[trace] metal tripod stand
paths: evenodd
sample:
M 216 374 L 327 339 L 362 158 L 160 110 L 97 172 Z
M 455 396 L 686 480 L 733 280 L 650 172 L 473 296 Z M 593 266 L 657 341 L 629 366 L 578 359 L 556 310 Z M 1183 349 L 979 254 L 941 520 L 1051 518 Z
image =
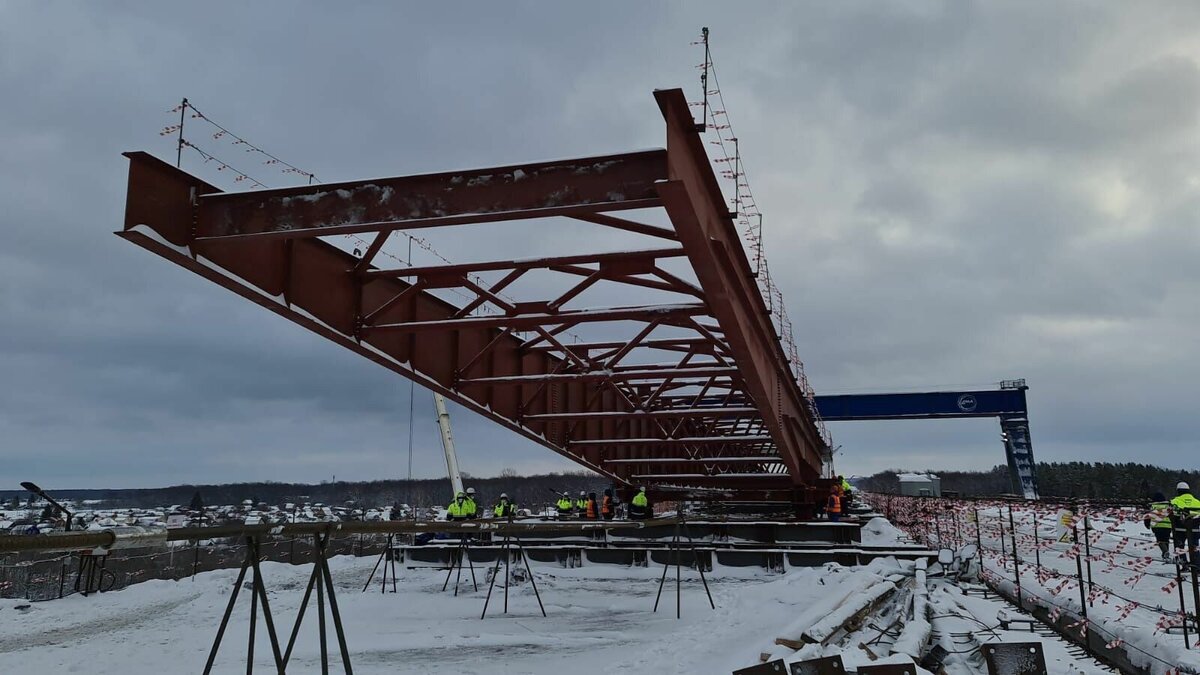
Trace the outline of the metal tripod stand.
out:
M 396 593 L 396 582 L 397 578 L 396 574 L 395 565 L 394 535 L 389 533 L 386 546 L 380 555 L 374 567 L 363 588 L 362 592 L 366 592 L 381 564 L 383 564 L 383 571 L 381 583 L 381 593 L 386 593 L 389 575 L 389 567 L 390 567 L 392 587 L 392 593 Z
M 497 557 L 481 616 L 481 620 L 486 617 L 486 614 L 501 562 L 503 561 L 505 569 L 504 600 L 504 614 L 508 613 L 508 600 L 510 580 L 510 566 L 512 547 L 512 541 L 515 540 L 517 553 L 524 565 L 529 578 L 543 616 L 547 616 L 537 588 L 535 579 L 530 566 L 520 538 L 506 530 L 501 550 Z M 508 524 L 513 523 L 511 514 L 508 519 Z
M 668 561 L 664 563 L 664 568 L 657 593 L 653 611 L 657 611 L 668 571 L 671 565 L 670 561 L 673 556 L 676 572 L 677 619 L 681 618 L 681 526 L 687 539 L 687 544 L 691 552 L 712 609 L 716 608 L 705 576 L 704 565 L 700 559 L 684 517 L 682 509 L 680 509 L 671 544 L 668 549 L 670 553 Z
M 262 612 L 270 640 L 275 664 L 278 673 L 284 673 L 285 661 L 281 655 L 278 641 L 259 564 L 259 543 L 257 537 L 249 536 L 246 539 L 246 556 L 242 565 L 206 663 L 204 671 L 205 675 L 211 673 L 218 651 L 248 570 L 253 567 L 252 594 L 250 614 L 249 635 L 246 662 L 247 673 L 252 673 L 258 608 L 260 600 L 262 604 Z

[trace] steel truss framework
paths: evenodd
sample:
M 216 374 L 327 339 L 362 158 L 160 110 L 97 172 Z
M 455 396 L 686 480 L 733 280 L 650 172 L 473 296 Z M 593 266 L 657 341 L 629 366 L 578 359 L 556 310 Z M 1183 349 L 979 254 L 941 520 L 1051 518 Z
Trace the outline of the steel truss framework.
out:
M 666 149 L 464 171 L 229 194 L 146 153 L 132 151 L 123 237 L 437 392 L 623 485 L 647 484 L 658 490 L 685 488 L 728 499 L 806 502 L 815 497 L 828 450 L 814 422 L 813 409 L 792 374 L 681 90 L 654 92 L 666 123 Z M 655 244 L 640 250 L 393 269 L 376 265 L 377 256 L 394 231 L 560 216 L 642 235 Z M 601 282 L 678 297 L 670 303 L 578 308 L 571 301 Z M 504 290 L 530 272 L 554 272 L 575 280 L 566 292 L 532 301 L 509 300 Z M 355 256 L 318 237 L 370 233 L 370 245 Z M 642 223 L 612 214 L 635 209 L 663 209 L 672 227 Z M 664 261 L 687 261 L 698 284 L 666 270 Z M 451 288 L 474 298 L 462 305 L 447 302 L 434 292 Z M 581 342 L 565 339 L 566 332 L 591 334 Z M 483 282 L 481 272 L 499 279 Z

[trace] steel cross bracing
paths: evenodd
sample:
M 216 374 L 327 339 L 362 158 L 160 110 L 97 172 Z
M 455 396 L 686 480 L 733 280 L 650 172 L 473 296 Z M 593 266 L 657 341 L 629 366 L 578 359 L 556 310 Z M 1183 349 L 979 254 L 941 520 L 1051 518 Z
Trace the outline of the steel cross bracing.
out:
M 143 152 L 126 153 L 131 162 L 125 228 L 118 234 L 451 399 L 626 486 L 644 483 L 658 489 L 697 488 L 733 499 L 807 501 L 822 473 L 826 447 L 775 330 L 680 89 L 654 93 L 667 124 L 666 149 L 445 173 L 228 194 Z M 391 269 L 376 266 L 377 256 L 395 231 L 561 216 L 641 235 L 654 244 L 640 250 Z M 673 302 L 580 308 L 574 300 L 596 284 L 620 284 L 633 296 L 653 290 L 676 298 Z M 559 274 L 574 280 L 568 290 L 532 300 L 511 300 L 504 291 L 530 272 Z M 370 232 L 370 245 L 357 256 L 319 237 Z M 642 223 L 613 213 L 649 208 L 665 210 L 672 227 Z M 667 270 L 670 260 L 689 263 L 695 282 Z M 449 288 L 472 299 L 462 304 L 448 302 L 435 292 Z

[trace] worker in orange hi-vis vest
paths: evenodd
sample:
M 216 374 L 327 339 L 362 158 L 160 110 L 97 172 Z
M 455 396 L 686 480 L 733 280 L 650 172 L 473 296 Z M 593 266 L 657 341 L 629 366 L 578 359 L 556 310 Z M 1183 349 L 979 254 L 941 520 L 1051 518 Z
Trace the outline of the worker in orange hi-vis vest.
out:
M 841 514 L 841 486 L 835 485 L 831 491 L 828 499 L 826 511 L 830 522 L 839 522 Z

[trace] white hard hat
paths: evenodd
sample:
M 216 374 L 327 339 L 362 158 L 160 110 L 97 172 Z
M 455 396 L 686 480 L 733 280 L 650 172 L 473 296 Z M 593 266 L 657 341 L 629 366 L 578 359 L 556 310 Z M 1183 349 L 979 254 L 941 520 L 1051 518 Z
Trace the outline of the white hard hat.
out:
M 467 494 L 471 495 L 475 494 L 475 489 L 472 487 L 468 487 L 466 491 Z
M 1190 485 L 1186 482 L 1182 482 L 1182 481 L 1177 484 L 1176 489 L 1179 490 L 1186 490 L 1184 491 L 1190 490 Z
M 646 491 L 646 487 L 644 486 L 640 486 L 639 489 L 640 492 L 644 492 Z
M 586 492 L 581 490 L 579 493 L 580 496 L 586 496 Z
M 508 495 L 505 493 L 501 493 L 500 498 L 503 499 L 508 499 Z

